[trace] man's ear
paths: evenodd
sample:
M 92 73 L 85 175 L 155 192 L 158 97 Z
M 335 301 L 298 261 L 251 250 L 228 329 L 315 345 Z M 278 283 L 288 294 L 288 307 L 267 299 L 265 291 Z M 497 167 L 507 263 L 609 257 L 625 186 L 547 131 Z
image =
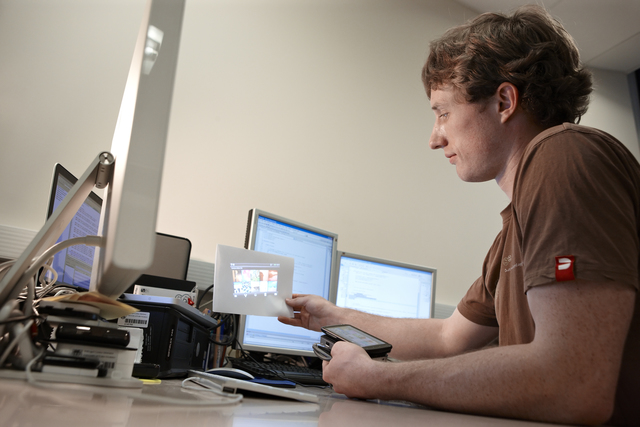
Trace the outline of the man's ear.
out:
M 501 123 L 507 122 L 513 115 L 515 113 L 520 101 L 518 89 L 512 83 L 504 82 L 497 88 L 496 94 L 499 109 L 498 112 L 501 116 Z

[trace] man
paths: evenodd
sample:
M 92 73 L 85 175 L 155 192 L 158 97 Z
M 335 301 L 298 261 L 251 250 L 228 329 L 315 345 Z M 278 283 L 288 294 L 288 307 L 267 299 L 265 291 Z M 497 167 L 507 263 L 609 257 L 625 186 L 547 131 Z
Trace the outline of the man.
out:
M 503 227 L 485 259 L 482 272 L 449 319 L 388 319 L 336 307 L 318 296 L 296 295 L 287 303 L 297 311 L 294 319 L 279 318 L 281 322 L 317 330 L 323 325 L 349 323 L 394 344 L 392 355 L 402 363 L 373 362 L 358 346 L 338 342 L 332 349 L 333 360 L 323 363 L 324 378 L 338 392 L 357 398 L 403 399 L 454 411 L 563 423 L 640 425 L 640 312 L 638 294 L 640 199 L 640 165 L 622 144 L 603 132 L 573 124 L 586 111 L 592 76 L 580 64 L 578 53 L 570 36 L 544 9 L 532 6 L 518 9 L 513 15 L 486 14 L 451 30 L 433 44 L 422 76 L 436 119 L 429 144 L 432 149 L 441 149 L 462 180 L 472 182 L 495 180 L 512 201 L 502 213 Z M 498 337 L 500 346 L 486 346 Z

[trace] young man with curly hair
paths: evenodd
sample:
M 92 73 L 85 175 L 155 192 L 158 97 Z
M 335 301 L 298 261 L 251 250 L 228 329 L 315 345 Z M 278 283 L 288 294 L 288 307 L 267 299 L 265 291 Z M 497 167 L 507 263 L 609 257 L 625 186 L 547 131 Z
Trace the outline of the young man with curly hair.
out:
M 640 425 L 640 306 L 638 296 L 638 263 L 640 256 L 640 165 L 622 144 L 604 132 L 575 124 L 586 111 L 591 90 L 591 74 L 581 66 L 576 46 L 564 28 L 541 7 L 530 6 L 517 9 L 511 16 L 488 13 L 450 30 L 432 44 L 422 77 L 436 119 L 429 143 L 431 149 L 441 149 L 462 180 L 472 182 L 495 180 L 512 202 L 501 212 L 503 227 L 486 256 L 481 276 L 474 282 L 449 319 L 388 319 L 338 307 L 317 296 L 297 295 L 287 302 L 297 311 L 295 319 L 280 318 L 282 322 L 317 330 L 323 325 L 349 323 L 393 344 L 392 356 L 403 362 L 387 363 L 372 360 L 357 346 L 340 342 L 332 348 L 332 360 L 324 363 L 324 378 L 338 392 L 357 398 L 402 399 L 452 411 L 562 423 Z M 499 346 L 486 346 L 497 338 Z

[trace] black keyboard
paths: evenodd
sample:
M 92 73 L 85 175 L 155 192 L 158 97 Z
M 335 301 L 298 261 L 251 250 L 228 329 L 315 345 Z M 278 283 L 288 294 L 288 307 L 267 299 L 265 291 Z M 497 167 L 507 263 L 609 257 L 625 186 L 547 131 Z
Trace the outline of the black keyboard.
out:
M 234 368 L 243 370 L 257 377 L 262 377 L 268 379 L 286 379 L 300 384 L 309 385 L 328 385 L 322 378 L 322 370 L 275 362 L 258 362 L 250 360 L 237 358 L 229 358 Z

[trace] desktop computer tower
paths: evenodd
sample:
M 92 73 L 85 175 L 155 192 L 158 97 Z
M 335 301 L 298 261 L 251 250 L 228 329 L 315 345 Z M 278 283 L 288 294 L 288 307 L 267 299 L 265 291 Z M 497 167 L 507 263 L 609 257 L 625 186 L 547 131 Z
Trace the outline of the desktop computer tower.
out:
M 186 376 L 189 369 L 205 370 L 210 367 L 212 357 L 213 345 L 210 339 L 217 324 L 211 317 L 205 316 L 194 308 L 180 300 L 164 297 L 158 297 L 124 294 L 121 301 L 141 310 L 132 316 L 119 319 L 118 325 L 128 327 L 138 327 L 142 329 L 141 356 L 139 363 L 134 364 L 133 376 L 144 378 L 163 378 L 182 377 Z

